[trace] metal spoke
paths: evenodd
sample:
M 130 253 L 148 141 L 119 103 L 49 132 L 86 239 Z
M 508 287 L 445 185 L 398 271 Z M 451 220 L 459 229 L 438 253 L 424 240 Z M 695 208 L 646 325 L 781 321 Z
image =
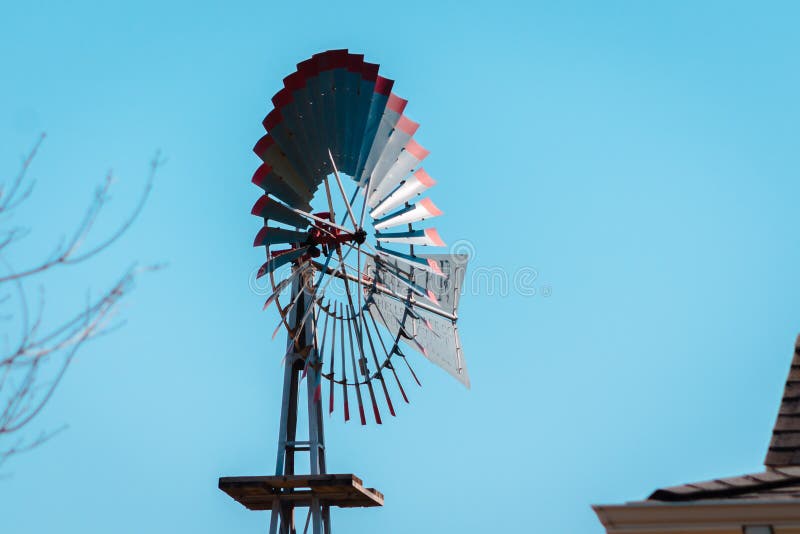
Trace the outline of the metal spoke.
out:
M 366 425 L 366 421 L 362 398 L 360 389 L 354 348 L 353 343 L 352 325 L 350 323 L 350 313 L 348 310 L 348 335 L 349 341 L 353 376 L 353 380 L 356 392 L 360 418 L 362 425 Z
M 345 322 L 342 305 L 340 303 L 339 308 L 339 312 L 341 317 L 340 326 L 341 350 L 342 376 L 342 386 L 344 401 L 344 419 L 346 423 L 350 418 L 347 386 L 347 377 L 345 357 L 346 352 L 344 338 L 344 324 Z M 357 382 L 357 375 L 356 380 Z
M 342 195 L 345 206 L 355 229 L 358 230 L 359 227 L 356 227 L 356 220 L 351 208 L 351 205 L 347 198 L 344 188 L 337 169 L 330 150 L 328 150 L 329 157 L 333 167 L 334 175 L 340 191 Z M 330 201 L 330 195 L 329 198 Z
M 333 220 L 327 220 L 307 212 L 298 209 L 292 208 L 288 208 L 297 214 L 310 219 L 317 222 L 327 225 L 340 230 L 349 234 L 351 233 L 351 230 L 334 222 Z M 316 227 L 332 236 L 335 235 L 322 228 Z M 333 214 L 331 214 L 331 218 L 333 219 Z

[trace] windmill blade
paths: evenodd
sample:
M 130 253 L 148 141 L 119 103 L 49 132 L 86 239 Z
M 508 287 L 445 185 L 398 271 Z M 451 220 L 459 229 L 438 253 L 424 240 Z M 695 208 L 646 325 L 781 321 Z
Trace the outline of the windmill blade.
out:
M 380 232 L 376 232 L 375 237 L 379 242 L 390 243 L 402 243 L 414 245 L 431 246 L 435 246 L 439 247 L 446 246 L 435 229 L 429 227 L 429 229 L 390 233 Z
M 383 176 L 373 174 L 374 179 L 369 201 L 367 205 L 373 208 L 390 192 L 396 187 L 429 155 L 429 151 L 420 145 L 412 137 L 397 157 L 397 159 Z
M 419 124 L 411 120 L 406 115 L 401 115 L 394 128 L 391 132 L 374 167 L 368 176 L 378 176 L 385 177 L 391 168 L 396 162 L 401 154 L 412 139 L 413 136 L 419 128 Z
M 297 213 L 291 208 L 274 200 L 266 195 L 264 195 L 258 199 L 250 212 L 254 215 L 262 217 L 266 220 L 270 220 L 283 223 L 298 228 L 306 228 L 308 225 L 308 220 Z
M 292 140 L 297 147 L 299 154 L 308 154 L 311 147 L 308 141 L 308 125 L 306 120 L 308 111 L 307 91 L 305 85 L 305 79 L 300 72 L 296 72 L 284 78 L 284 88 L 273 96 L 272 101 L 276 109 L 280 110 L 284 120 L 293 134 Z M 264 124 L 268 131 L 268 125 Z M 310 178 L 314 176 L 312 171 Z
M 413 204 L 387 217 L 375 221 L 374 226 L 375 230 L 382 230 L 405 224 L 417 222 L 441 215 L 442 211 L 437 208 L 429 198 L 425 198 L 415 204 Z
M 274 227 L 264 226 L 258 233 L 254 241 L 254 246 L 261 246 L 270 244 L 297 244 L 302 243 L 308 240 L 308 233 L 303 231 L 297 231 Z
M 357 180 L 360 186 L 364 185 L 375 170 L 375 166 L 378 164 L 382 154 L 389 144 L 399 124 L 405 119 L 403 123 L 404 131 L 415 130 L 413 122 L 404 117 L 403 112 L 407 104 L 407 100 L 401 98 L 393 93 L 389 93 L 374 139 L 362 167 L 357 176 Z
M 270 134 L 267 134 L 260 139 L 252 150 L 266 163 L 271 167 L 273 172 L 277 175 L 301 198 L 308 203 L 314 195 L 312 191 L 289 160 Z
M 298 147 L 294 141 L 300 133 L 290 125 L 279 108 L 274 108 L 266 117 L 262 123 L 276 145 L 280 148 L 281 154 L 296 172 L 308 191 L 315 191 L 314 175 L 309 168 L 306 161 L 301 155 Z M 288 117 L 293 117 L 297 114 L 292 108 L 291 102 L 286 102 L 287 98 L 282 101 L 285 105 Z
M 336 135 L 337 129 L 334 75 L 331 68 L 342 59 L 342 50 L 332 50 L 324 53 L 316 54 L 311 57 L 317 65 L 318 76 L 313 80 L 316 90 L 314 94 L 316 107 L 316 114 L 322 128 L 319 133 L 328 149 L 336 143 Z
M 317 65 L 312 58 L 298 64 L 296 72 L 284 79 L 284 87 L 291 91 L 294 99 L 297 103 L 298 122 L 301 126 L 306 150 L 304 156 L 317 181 L 324 170 L 320 168 L 318 154 L 322 145 L 319 135 L 320 128 L 316 114 L 314 89 L 316 84 L 312 83 L 318 75 Z
M 279 199 L 288 205 L 305 210 L 310 210 L 309 199 L 304 198 L 288 185 L 272 168 L 269 164 L 263 163 L 255 172 L 251 182 L 260 187 L 267 193 Z
M 356 170 L 366 123 L 378 72 L 378 65 L 364 62 L 363 55 L 351 54 L 348 59 L 348 65 L 347 70 L 357 78 L 353 94 L 351 96 L 348 110 L 349 124 L 345 137 L 346 154 L 341 163 L 343 171 L 347 174 L 353 176 Z
M 355 85 L 357 80 L 351 77 L 347 71 L 348 55 L 347 50 L 343 50 L 341 54 L 336 57 L 337 62 L 331 71 L 333 82 L 331 87 L 334 103 L 334 108 L 335 129 L 333 139 L 333 151 L 338 161 L 344 161 L 346 153 L 345 142 L 345 135 L 349 127 L 348 106 L 348 100 L 353 91 L 351 84 Z
M 273 253 L 271 258 L 260 267 L 257 276 L 259 278 L 269 273 L 273 272 L 280 267 L 298 259 L 308 252 L 309 247 L 302 247 L 298 249 L 292 249 L 279 253 Z
M 364 169 L 372 154 L 376 139 L 386 139 L 400 115 L 396 110 L 399 104 L 393 101 L 393 108 L 386 115 L 387 107 L 394 81 L 378 75 L 375 80 L 361 145 L 359 152 L 359 159 L 353 176 L 357 182 L 362 183 L 365 174 Z M 375 160 L 379 154 L 382 147 L 376 149 Z
M 400 206 L 415 196 L 420 194 L 435 185 L 435 182 L 421 167 L 404 183 L 398 187 L 382 200 L 369 214 L 375 219 L 383 217 L 397 207 Z M 376 188 L 375 196 L 378 197 L 382 192 Z M 368 203 L 372 205 L 372 197 Z

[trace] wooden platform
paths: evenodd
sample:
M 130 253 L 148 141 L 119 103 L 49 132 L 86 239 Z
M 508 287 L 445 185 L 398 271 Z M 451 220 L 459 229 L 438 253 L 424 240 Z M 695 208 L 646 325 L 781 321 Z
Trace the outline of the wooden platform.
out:
M 219 479 L 219 488 L 250 510 L 271 510 L 276 499 L 282 502 L 290 502 L 299 507 L 310 506 L 312 497 L 317 497 L 322 505 L 344 507 L 366 507 L 383 506 L 384 496 L 375 489 L 363 487 L 361 479 L 351 474 L 326 474 L 320 475 L 225 477 Z

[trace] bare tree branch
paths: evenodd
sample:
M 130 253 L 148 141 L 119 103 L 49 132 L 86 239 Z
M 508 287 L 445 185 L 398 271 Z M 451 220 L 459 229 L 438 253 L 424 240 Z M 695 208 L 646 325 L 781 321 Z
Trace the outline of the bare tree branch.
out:
M 140 198 L 128 217 L 108 236 L 95 245 L 87 248 L 86 243 L 109 199 L 113 179 L 110 172 L 98 188 L 82 219 L 69 239 L 62 239 L 46 259 L 30 267 L 18 270 L 13 268 L 9 259 L 12 245 L 27 236 L 28 232 L 21 228 L 0 229 L 0 286 L 7 284 L 12 291 L 1 292 L 0 308 L 13 308 L 6 314 L 8 327 L 18 323 L 20 331 L 15 342 L 0 351 L 0 465 L 11 456 L 34 448 L 50 439 L 61 430 L 40 433 L 35 439 L 26 439 L 25 430 L 49 402 L 78 351 L 86 342 L 119 328 L 120 324 L 112 325 L 122 298 L 131 290 L 137 273 L 159 267 L 142 269 L 131 265 L 112 287 L 94 299 L 87 297 L 85 305 L 72 316 L 43 332 L 45 302 L 44 289 L 40 287 L 37 309 L 32 313 L 24 282 L 59 266 L 75 265 L 96 256 L 120 238 L 138 218 L 150 194 L 157 170 L 163 162 L 157 152 L 150 164 L 148 176 Z M 28 179 L 28 171 L 46 136 L 42 135 L 22 162 L 20 173 L 6 186 L 0 186 L 0 215 L 9 214 L 29 198 L 34 183 Z M 3 338 L 12 339 L 6 331 Z

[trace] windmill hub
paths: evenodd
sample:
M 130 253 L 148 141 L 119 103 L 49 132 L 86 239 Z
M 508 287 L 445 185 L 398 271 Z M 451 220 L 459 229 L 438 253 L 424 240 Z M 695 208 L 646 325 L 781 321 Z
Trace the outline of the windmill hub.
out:
M 367 233 L 362 227 L 352 232 L 344 232 L 339 228 L 320 221 L 316 221 L 308 230 L 308 239 L 301 245 L 313 247 L 321 246 L 326 255 L 338 246 L 353 242 L 360 245 L 366 241 Z M 313 214 L 318 219 L 331 220 L 330 212 L 321 212 Z

